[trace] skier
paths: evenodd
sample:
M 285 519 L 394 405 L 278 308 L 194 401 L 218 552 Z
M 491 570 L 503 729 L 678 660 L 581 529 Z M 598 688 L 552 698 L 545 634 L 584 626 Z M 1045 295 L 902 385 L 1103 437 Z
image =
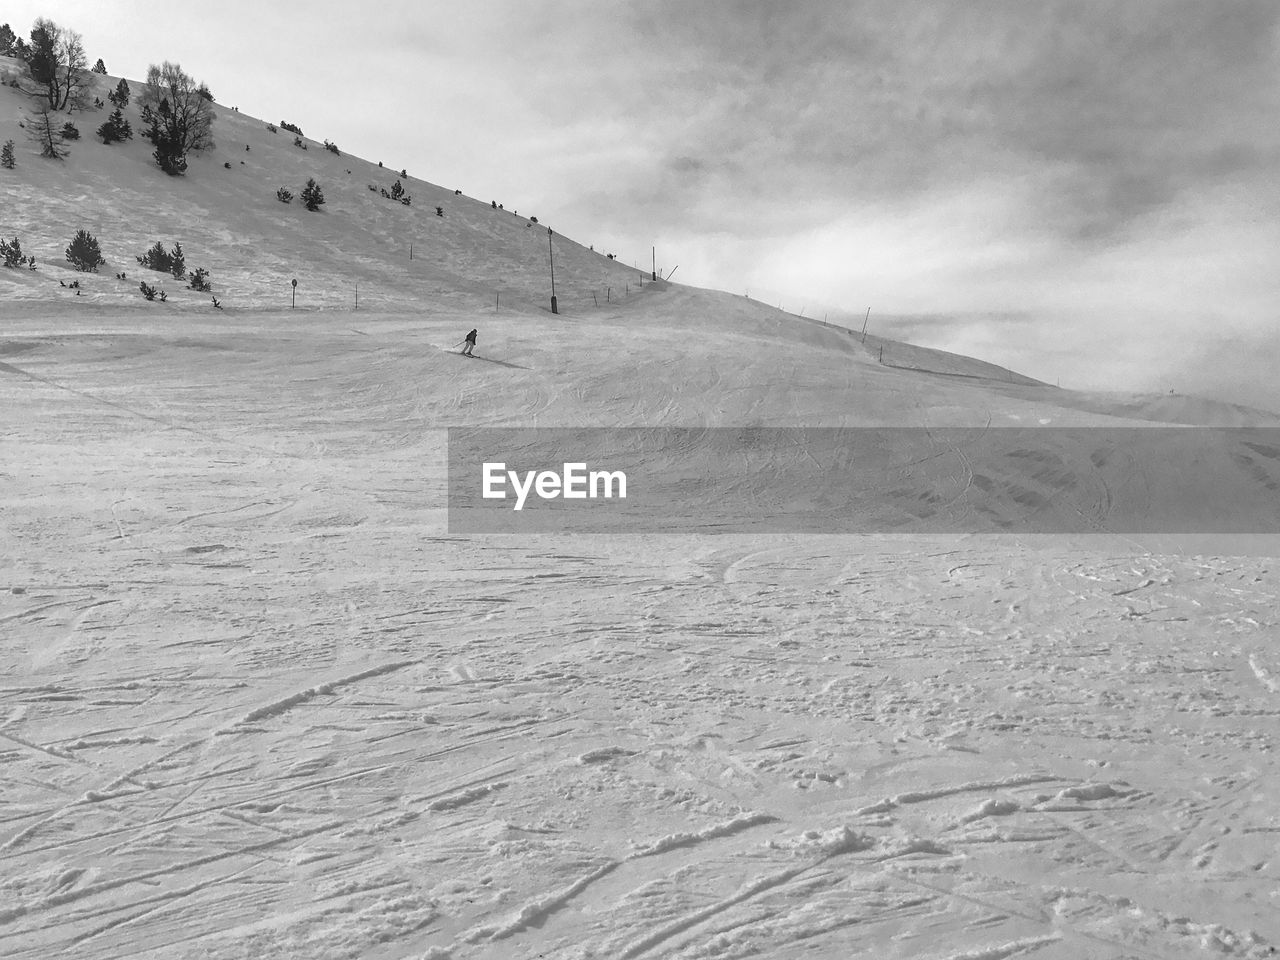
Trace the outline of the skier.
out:
M 469 356 L 473 356 L 472 351 L 475 345 L 477 336 L 477 330 L 473 328 L 467 335 L 465 339 L 465 345 L 462 350 L 462 355 Z

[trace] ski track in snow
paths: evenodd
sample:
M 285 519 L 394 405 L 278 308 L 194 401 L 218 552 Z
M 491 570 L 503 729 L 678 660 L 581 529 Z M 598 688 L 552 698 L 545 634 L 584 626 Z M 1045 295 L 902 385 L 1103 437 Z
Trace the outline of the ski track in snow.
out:
M 1035 612 L 1008 618 L 1009 583 L 1001 557 L 971 548 L 966 590 L 923 608 L 903 601 L 927 580 L 955 577 L 955 560 L 888 548 L 846 556 L 836 540 L 736 551 L 709 585 L 659 554 L 639 569 L 625 549 L 552 540 L 495 547 L 481 541 L 462 547 L 470 573 L 434 603 L 409 568 L 376 567 L 365 582 L 322 605 L 299 604 L 299 640 L 254 641 L 248 605 L 213 586 L 197 589 L 228 604 L 234 645 L 207 644 L 193 664 L 165 654 L 145 673 L 92 657 L 27 677 L 2 735 L 10 745 L 0 937 L 11 957 L 208 955 L 343 956 L 400 942 L 447 957 L 735 957 L 784 952 L 801 943 L 823 956 L 876 956 L 886 943 L 923 960 L 1193 955 L 1207 944 L 1225 956 L 1268 957 L 1264 879 L 1272 869 L 1249 838 L 1277 827 L 1267 726 L 1276 716 L 1257 606 L 1262 561 L 1144 558 L 1164 574 L 1164 605 L 1188 617 L 1130 627 L 1116 563 L 1036 548 L 1018 556 L 1034 566 L 1016 595 Z M 534 575 L 553 557 L 566 575 L 558 621 L 529 618 L 545 588 Z M 160 604 L 136 612 L 123 634 L 189 632 Z M 507 638 L 472 619 L 469 599 L 499 607 Z M 405 618 L 422 623 L 410 636 L 380 629 Z M 191 572 L 172 591 L 189 608 Z M 1195 631 L 1217 629 L 1217 645 L 1198 642 Z
M 446 527 L 442 426 L 455 423 L 852 422 L 830 391 L 884 388 L 883 411 L 918 410 L 931 427 L 954 411 L 983 410 L 976 423 L 1048 403 L 883 369 L 857 352 L 774 338 L 762 359 L 759 340 L 777 322 L 736 297 L 704 303 L 675 289 L 649 309 L 633 296 L 616 322 L 601 315 L 522 334 L 532 315 L 494 319 L 522 349 L 522 370 L 437 357 L 459 319 L 362 315 L 355 337 L 348 313 L 227 328 L 192 318 L 179 334 L 120 314 L 90 337 L 76 321 L 25 319 L 33 347 L 0 381 L 7 461 L 0 510 L 11 551 L 0 558 L 0 955 L 17 960 L 260 956 L 296 960 L 852 957 L 951 960 L 1267 957 L 1280 938 L 1277 773 L 1276 591 L 1271 557 L 1143 551 L 1121 537 L 1099 545 L 1057 538 L 748 536 L 460 537 Z M 971 509 L 980 488 L 969 452 L 939 443 L 944 510 Z M 648 342 L 629 325 L 645 315 L 673 326 L 708 314 L 723 324 L 714 349 L 695 337 Z M 562 375 L 571 355 L 585 372 Z

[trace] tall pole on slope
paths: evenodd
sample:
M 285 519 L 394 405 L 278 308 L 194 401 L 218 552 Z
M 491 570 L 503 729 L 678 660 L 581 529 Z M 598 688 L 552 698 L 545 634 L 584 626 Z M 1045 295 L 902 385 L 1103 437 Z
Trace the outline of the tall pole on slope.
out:
M 870 307 L 868 307 L 866 315 L 864 319 L 864 325 L 862 331 L 862 335 L 861 339 L 864 344 L 865 342 L 867 323 L 869 320 Z
M 558 315 L 558 307 L 554 281 L 554 258 L 552 242 L 552 234 L 550 228 L 548 228 L 548 240 L 551 286 L 551 312 Z
M 656 271 L 656 246 L 651 247 L 651 255 L 652 259 L 651 264 L 651 279 L 656 282 L 658 278 Z

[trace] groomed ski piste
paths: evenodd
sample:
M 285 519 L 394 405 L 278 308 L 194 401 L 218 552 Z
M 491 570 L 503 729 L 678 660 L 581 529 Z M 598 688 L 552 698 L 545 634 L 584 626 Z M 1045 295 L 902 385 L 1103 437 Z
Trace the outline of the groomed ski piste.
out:
M 559 316 L 546 309 L 547 230 L 503 208 L 308 142 L 219 104 L 214 150 L 195 157 L 185 178 L 165 178 L 140 140 L 104 147 L 89 133 L 105 112 L 76 118 L 85 135 L 58 164 L 19 141 L 16 170 L 0 172 L 0 233 L 39 258 L 37 271 L 0 269 L 0 949 L 5 958 L 259 958 L 409 960 L 792 957 L 951 960 L 1269 957 L 1280 940 L 1280 783 L 1274 751 L 1280 713 L 1280 655 L 1273 539 L 1130 536 L 1102 502 L 1095 535 L 770 535 L 468 536 L 449 532 L 445 508 L 445 429 L 451 426 L 1276 426 L 1273 415 L 1192 397 L 1082 395 L 972 360 L 823 327 L 739 296 L 662 282 L 556 234 Z M 170 279 L 165 303 L 143 301 L 137 283 L 165 280 L 133 259 L 156 241 L 182 243 L 189 268 L 207 267 L 222 307 Z M 974 482 L 962 451 L 948 451 L 957 495 L 938 509 L 1014 519 L 1025 506 L 1013 489 Z M 61 252 L 80 227 L 100 238 L 107 263 L 97 274 L 74 274 Z M 1091 483 L 1086 473 L 1044 475 L 1028 460 L 1022 487 L 1049 495 Z M 1263 492 L 1280 482 L 1280 457 L 1260 450 L 1240 476 Z M 312 175 L 328 199 L 316 214 L 273 198 Z M 0 131 L 14 131 L 27 99 L 0 86 Z M 447 353 L 474 326 L 477 364 Z M 380 197 L 399 178 L 413 206 Z

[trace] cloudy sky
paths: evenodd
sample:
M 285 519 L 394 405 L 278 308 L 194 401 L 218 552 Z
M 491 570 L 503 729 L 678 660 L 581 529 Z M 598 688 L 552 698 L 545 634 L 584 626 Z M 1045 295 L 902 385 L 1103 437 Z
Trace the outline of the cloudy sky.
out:
M 101 55 L 111 73 L 141 78 L 149 63 L 172 59 L 245 114 L 298 123 L 308 135 L 472 196 L 497 200 L 629 262 L 647 262 L 650 244 L 677 280 L 752 295 L 807 314 L 871 311 L 884 331 L 980 355 L 1067 386 L 1201 390 L 1280 405 L 1280 183 L 1280 7 L 1274 0 L 507 0 L 389 2 L 238 0 L 165 6 L 128 0 L 5 0 L 0 15 L 24 36 L 40 14 L 83 34 L 91 60 Z

